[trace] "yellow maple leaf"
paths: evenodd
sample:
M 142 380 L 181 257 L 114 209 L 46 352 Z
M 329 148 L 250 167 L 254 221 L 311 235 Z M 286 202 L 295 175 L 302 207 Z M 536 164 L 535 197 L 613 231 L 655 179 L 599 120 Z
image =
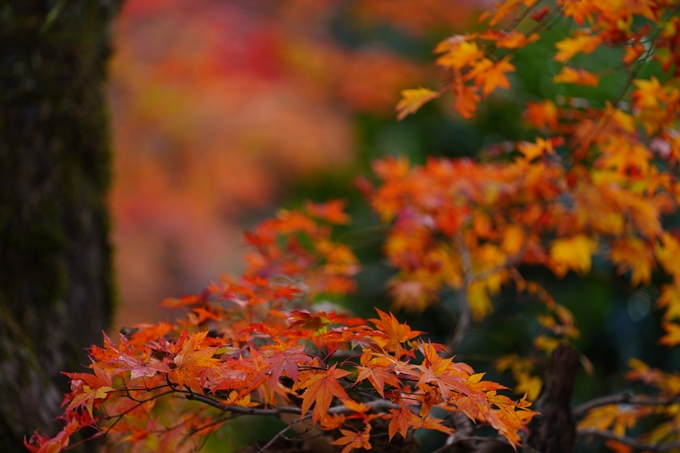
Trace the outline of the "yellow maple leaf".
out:
M 537 376 L 532 376 L 527 373 L 518 373 L 513 376 L 517 382 L 516 386 L 514 388 L 514 392 L 518 394 L 526 394 L 527 399 L 534 402 L 538 397 L 542 388 L 543 382 L 541 378 Z
M 563 67 L 561 72 L 553 77 L 552 81 L 556 83 L 569 83 L 596 87 L 599 83 L 599 78 L 594 74 L 581 68 L 575 69 L 577 68 L 566 66 Z
M 396 107 L 398 114 L 397 119 L 400 121 L 404 119 L 407 115 L 415 113 L 423 105 L 429 101 L 438 97 L 439 97 L 439 93 L 423 87 L 415 89 L 406 89 L 401 92 L 402 99 L 398 103 Z
M 486 284 L 482 281 L 474 281 L 468 286 L 467 291 L 468 304 L 471 310 L 473 319 L 477 322 L 493 311 L 493 307 Z
M 674 236 L 667 232 L 664 232 L 662 236 L 659 244 L 655 245 L 654 249 L 656 258 L 666 272 L 673 276 L 676 281 L 680 281 L 680 260 L 677 259 L 680 254 L 680 243 Z
M 501 248 L 507 255 L 514 255 L 520 252 L 525 245 L 526 238 L 525 231 L 521 226 L 513 224 L 505 228 L 502 233 Z
M 564 276 L 570 269 L 580 273 L 586 273 L 590 270 L 592 261 L 591 256 L 597 247 L 597 242 L 585 235 L 576 235 L 571 237 L 555 240 L 550 248 L 550 256 L 553 265 L 552 267 L 555 274 L 560 277 Z
M 548 353 L 552 352 L 554 350 L 559 346 L 560 342 L 558 339 L 550 337 L 543 335 L 538 335 L 534 341 L 534 345 L 537 349 L 542 350 Z
M 680 319 L 680 289 L 674 285 L 664 285 L 661 289 L 661 294 L 657 300 L 659 307 L 665 307 L 663 318 L 668 321 L 672 319 Z
M 578 428 L 591 428 L 602 431 L 607 429 L 614 423 L 621 412 L 618 405 L 614 404 L 611 404 L 591 409 L 588 413 L 586 417 L 578 423 Z
M 546 154 L 554 154 L 554 150 L 551 142 L 538 137 L 536 140 L 536 143 L 526 142 L 522 142 L 518 143 L 517 147 L 519 151 L 523 154 L 527 161 L 531 161 L 535 158 L 540 157 Z
M 603 39 L 598 35 L 591 36 L 589 35 L 583 35 L 570 38 L 568 38 L 558 42 L 555 45 L 559 51 L 555 55 L 553 59 L 560 62 L 565 62 L 569 60 L 577 53 L 582 52 L 586 54 L 592 53 L 599 46 Z
M 647 246 L 646 242 L 636 237 L 628 237 L 628 238 L 617 240 L 613 242 L 609 255 L 613 263 L 618 266 L 617 269 L 619 273 L 623 273 L 629 270 L 631 271 L 631 283 L 635 286 L 640 283 L 648 284 L 651 279 L 651 269 L 653 265 L 653 256 L 651 248 Z
M 439 57 L 436 61 L 438 65 L 459 70 L 465 67 L 472 65 L 484 57 L 484 52 L 480 50 L 475 42 L 464 41 L 455 46 L 452 46 L 448 52 Z
M 671 347 L 680 344 L 680 325 L 673 323 L 664 322 L 662 326 L 666 332 L 666 335 L 661 338 L 659 342 L 661 344 L 665 344 Z
M 640 109 L 649 108 L 657 108 L 660 102 L 664 100 L 665 96 L 665 91 L 656 77 L 652 76 L 650 80 L 636 80 L 633 82 L 636 88 L 632 93 L 632 99 L 634 106 Z

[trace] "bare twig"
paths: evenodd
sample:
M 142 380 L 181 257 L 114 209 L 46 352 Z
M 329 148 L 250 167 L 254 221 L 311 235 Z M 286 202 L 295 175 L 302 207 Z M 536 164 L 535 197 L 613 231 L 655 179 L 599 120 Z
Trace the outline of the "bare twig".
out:
M 443 453 L 448 451 L 454 445 L 458 443 L 467 442 L 476 442 L 480 443 L 487 442 L 493 442 L 502 444 L 509 445 L 509 442 L 503 437 L 487 437 L 481 436 L 463 435 L 457 432 L 455 432 L 448 437 L 444 445 L 433 451 L 430 453 Z
M 260 408 L 246 407 L 235 405 L 225 405 L 211 398 L 200 395 L 182 392 L 187 400 L 191 400 L 201 402 L 223 411 L 247 415 L 270 416 L 276 416 L 282 414 L 302 414 L 301 408 L 285 406 L 266 409 Z M 397 408 L 400 406 L 385 400 L 377 400 L 367 404 L 370 409 L 376 411 L 387 409 Z M 352 410 L 344 406 L 337 406 L 329 409 L 328 414 L 342 414 L 352 412 Z
M 285 428 L 281 430 L 275 435 L 262 447 L 258 447 L 259 451 L 263 452 L 273 445 L 279 437 L 281 437 L 296 424 L 303 420 L 302 417 L 301 419 L 295 420 L 286 426 Z M 310 415 L 303 417 L 306 418 L 310 417 Z
M 661 452 L 664 451 L 668 451 L 680 448 L 680 442 L 678 441 L 664 444 L 662 443 L 652 444 L 643 442 L 637 439 L 626 436 L 619 436 L 609 430 L 602 431 L 594 429 L 581 429 L 577 430 L 577 437 L 595 436 L 610 440 L 614 440 L 629 446 L 636 450 L 645 450 Z

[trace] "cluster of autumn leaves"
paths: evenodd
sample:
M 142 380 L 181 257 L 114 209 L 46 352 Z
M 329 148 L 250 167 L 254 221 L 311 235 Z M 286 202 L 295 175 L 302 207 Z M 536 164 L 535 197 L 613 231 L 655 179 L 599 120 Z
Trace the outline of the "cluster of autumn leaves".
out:
M 438 64 L 447 69 L 448 83 L 440 90 L 406 90 L 397 108 L 401 119 L 449 90 L 454 96 L 453 109 L 465 118 L 473 117 L 481 100 L 499 88 L 509 88 L 512 52 L 539 39 L 541 31 L 560 16 L 576 23 L 568 37 L 558 42 L 554 60 L 563 64 L 553 82 L 597 87 L 601 76 L 570 64 L 577 54 L 589 54 L 605 46 L 621 50 L 622 68 L 630 75 L 618 98 L 602 105 L 576 97 L 528 102 L 523 119 L 538 134 L 534 141 L 501 144 L 489 149 L 490 161 L 431 159 L 419 167 L 402 158 L 387 158 L 373 163 L 379 185 L 361 184 L 372 207 L 388 226 L 383 253 L 397 272 L 387 285 L 396 307 L 417 312 L 437 302 L 444 287 L 461 293 L 458 330 L 447 346 L 427 342 L 391 314 L 378 311 L 378 318 L 366 320 L 316 308 L 309 303 L 320 295 L 351 293 L 359 264 L 350 248 L 333 240 L 331 225 L 349 222 L 342 201 L 306 205 L 301 211 L 283 211 L 245 235 L 253 251 L 246 255 L 247 270 L 242 278 L 214 282 L 200 295 L 168 300 L 164 304 L 188 310 L 185 320 L 141 327 L 115 344 L 105 337 L 104 348 L 92 347 L 92 373 L 69 373 L 73 390 L 65 397 L 64 430 L 53 439 L 36 434 L 26 445 L 34 452 L 56 452 L 66 447 L 72 434 L 86 425 L 136 450 L 175 451 L 200 447 L 200 440 L 231 418 L 246 414 L 273 415 L 292 414 L 337 434 L 333 443 L 348 450 L 371 447 L 372 420 L 386 420 L 389 438 L 408 438 L 410 430 L 431 429 L 456 435 L 448 413 L 463 414 L 476 423 L 492 425 L 509 445 L 521 445 L 520 432 L 535 414 L 526 398 L 515 401 L 497 392 L 504 388 L 449 357 L 470 324 L 493 312 L 492 298 L 505 284 L 542 302 L 546 310 L 537 318 L 543 328 L 534 345 L 547 353 L 578 336 L 572 315 L 538 283 L 524 279 L 520 266 L 543 266 L 560 278 L 569 272 L 589 273 L 594 255 L 602 256 L 634 285 L 651 285 L 654 270 L 662 270 L 659 305 L 663 307 L 665 336 L 659 341 L 672 347 L 680 342 L 680 239 L 665 225 L 678 206 L 680 186 L 675 176 L 680 158 L 680 86 L 677 70 L 680 60 L 680 19 L 676 2 L 670 0 L 558 1 L 552 8 L 534 0 L 505 0 L 487 15 L 489 28 L 482 33 L 451 37 L 437 46 Z M 627 431 L 643 416 L 665 417 L 635 445 L 678 441 L 672 427 L 680 421 L 671 404 L 680 384 L 678 378 L 633 360 L 629 377 L 659 388 L 661 393 L 653 397 L 610 398 L 576 410 L 583 433 L 608 433 L 611 448 L 625 451 Z M 534 399 L 542 382 L 519 357 L 500 359 L 498 367 L 511 369 L 520 389 Z M 640 70 L 656 62 L 660 77 L 639 78 Z
M 186 319 L 174 325 L 167 323 L 139 327 L 127 337 L 122 335 L 117 345 L 105 336 L 103 347 L 94 346 L 90 352 L 92 373 L 68 373 L 73 389 L 64 402 L 66 427 L 59 436 L 49 439 L 37 435 L 27 444 L 33 452 L 58 451 L 67 445 L 70 434 L 84 427 L 95 426 L 99 433 L 128 444 L 129 451 L 179 451 L 199 447 L 201 438 L 219 427 L 219 423 L 244 414 L 272 415 L 294 413 L 326 430 L 338 430 L 339 436 L 332 444 L 343 446 L 346 452 L 354 448 L 370 448 L 371 421 L 379 417 L 387 421 L 390 441 L 398 432 L 405 440 L 410 429 L 430 429 L 452 434 L 453 428 L 444 421 L 447 412 L 463 413 L 473 420 L 491 425 L 512 445 L 520 445 L 519 431 L 534 415 L 527 400 L 514 401 L 496 392 L 506 387 L 483 379 L 468 366 L 443 357 L 445 347 L 418 339 L 422 332 L 414 331 L 391 315 L 378 310 L 378 318 L 365 320 L 334 312 L 307 310 L 311 294 L 346 291 L 356 267 L 352 253 L 330 240 L 328 222 L 346 222 L 341 203 L 333 202 L 321 205 L 309 204 L 304 212 L 282 211 L 276 219 L 265 221 L 246 236 L 256 251 L 247 259 L 253 270 L 237 281 L 224 281 L 210 285 L 201 295 L 167 300 L 164 304 L 189 310 Z M 433 413 L 433 406 L 447 411 Z M 310 279 L 300 278 L 308 270 Z

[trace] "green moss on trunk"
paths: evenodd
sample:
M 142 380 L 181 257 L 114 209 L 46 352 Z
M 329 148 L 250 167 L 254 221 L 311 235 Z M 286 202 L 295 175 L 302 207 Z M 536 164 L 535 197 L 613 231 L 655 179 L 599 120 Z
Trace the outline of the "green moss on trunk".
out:
M 99 340 L 111 317 L 114 303 L 108 213 L 106 201 L 111 172 L 108 125 L 104 92 L 110 23 L 119 8 L 119 0 L 11 0 L 0 3 L 0 191 L 0 396 L 0 451 L 21 451 L 21 439 L 35 428 L 53 431 L 57 426 L 52 420 L 57 414 L 67 384 L 60 371 L 67 369 L 76 370 L 86 361 L 83 348 Z

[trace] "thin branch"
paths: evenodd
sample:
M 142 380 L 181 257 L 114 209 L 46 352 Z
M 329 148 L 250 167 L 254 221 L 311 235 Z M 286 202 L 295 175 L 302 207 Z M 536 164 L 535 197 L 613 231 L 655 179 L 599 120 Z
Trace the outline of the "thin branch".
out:
M 443 446 L 437 449 L 432 451 L 431 453 L 443 453 L 449 451 L 450 448 L 457 443 L 468 442 L 495 442 L 506 445 L 510 445 L 508 441 L 503 437 L 486 437 L 482 436 L 462 435 L 456 432 L 450 435 Z
M 467 290 L 470 284 L 476 281 L 484 279 L 505 269 L 520 263 L 525 255 L 529 240 L 525 241 L 521 250 L 507 259 L 502 264 L 489 269 L 474 273 L 472 269 L 471 254 L 460 233 L 455 240 L 455 244 L 459 252 L 461 258 L 464 282 L 463 287 L 459 292 L 460 302 L 460 316 L 457 323 L 453 337 L 445 344 L 452 352 L 458 347 L 469 330 L 472 323 L 472 315 L 467 294 Z
M 309 414 L 302 419 L 295 420 L 288 425 L 283 429 L 281 430 L 274 436 L 262 447 L 258 447 L 259 451 L 262 452 L 266 450 L 274 444 L 279 437 L 281 437 L 296 424 L 300 422 L 304 419 L 310 418 L 311 414 Z
M 182 392 L 187 400 L 198 401 L 216 408 L 222 411 L 236 413 L 246 415 L 271 416 L 276 416 L 282 414 L 302 414 L 301 408 L 296 407 L 290 407 L 286 406 L 267 409 L 240 406 L 236 405 L 226 405 L 207 397 L 200 395 Z M 377 400 L 366 405 L 372 410 L 377 411 L 394 408 L 398 408 L 400 406 L 385 400 Z M 337 406 L 329 409 L 327 413 L 334 414 L 341 414 L 353 412 L 352 410 L 344 406 Z
M 680 394 L 670 398 L 654 397 L 638 396 L 627 393 L 620 394 L 611 395 L 594 399 L 584 403 L 574 408 L 572 412 L 575 418 L 580 418 L 586 415 L 591 410 L 597 407 L 613 404 L 649 405 L 668 405 L 680 402 Z
M 453 337 L 446 345 L 452 352 L 459 346 L 465 336 L 471 325 L 472 319 L 472 315 L 467 294 L 467 290 L 474 277 L 472 270 L 471 257 L 468 249 L 461 234 L 456 236 L 455 243 L 461 257 L 464 282 L 462 290 L 459 292 L 460 300 L 460 314 Z
M 620 436 L 609 430 L 601 431 L 594 429 L 580 429 L 576 431 L 578 437 L 595 436 L 610 440 L 613 440 L 629 446 L 636 450 L 647 450 L 660 452 L 664 451 L 668 451 L 680 448 L 680 441 L 672 442 L 664 444 L 660 443 L 655 444 L 647 443 L 641 441 L 624 435 Z

